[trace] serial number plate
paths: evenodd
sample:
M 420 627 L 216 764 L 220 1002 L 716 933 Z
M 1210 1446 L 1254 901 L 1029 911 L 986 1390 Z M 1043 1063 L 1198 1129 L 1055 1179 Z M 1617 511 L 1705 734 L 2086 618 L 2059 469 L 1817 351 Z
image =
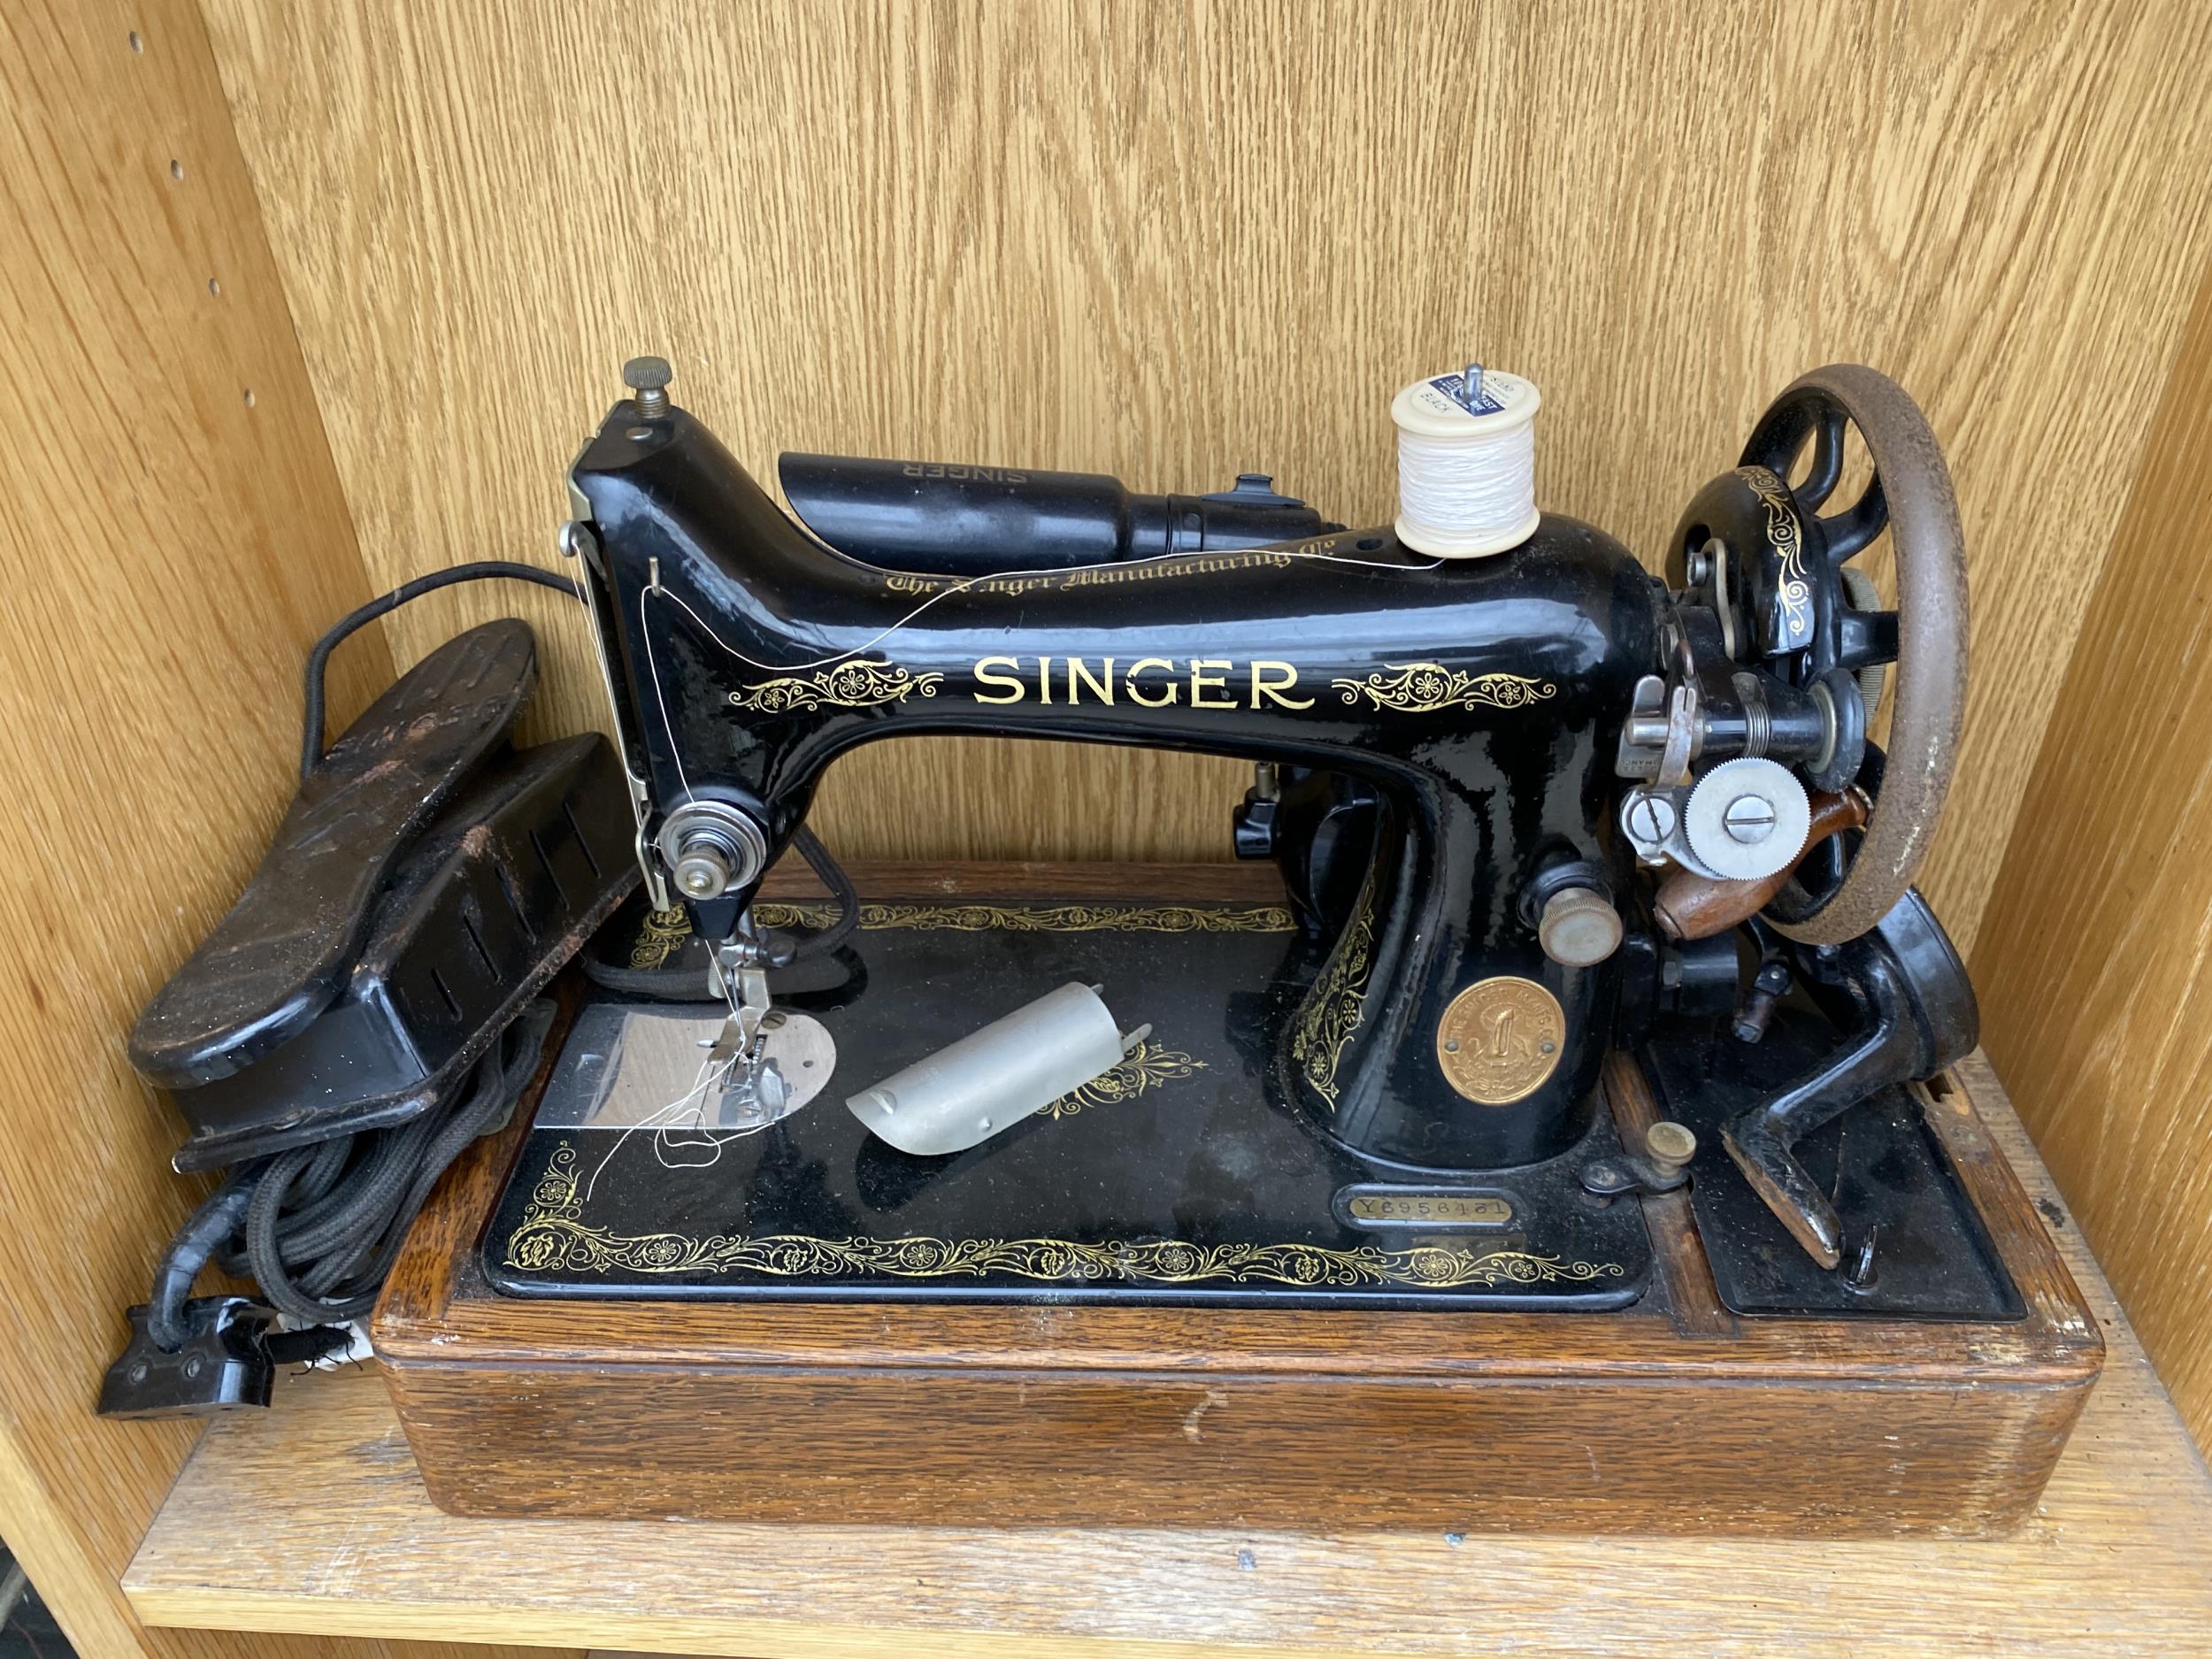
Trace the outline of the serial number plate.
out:
M 1497 1227 L 1510 1225 L 1515 1217 L 1514 1204 L 1508 1199 L 1499 1195 L 1434 1189 L 1371 1187 L 1346 1188 L 1338 1194 L 1340 1216 L 1356 1227 L 1459 1228 Z

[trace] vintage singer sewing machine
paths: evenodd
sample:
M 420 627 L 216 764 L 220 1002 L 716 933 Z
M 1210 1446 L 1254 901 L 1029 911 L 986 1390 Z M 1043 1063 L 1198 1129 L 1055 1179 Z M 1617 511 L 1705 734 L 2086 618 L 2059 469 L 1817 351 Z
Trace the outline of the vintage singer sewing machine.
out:
M 1793 384 L 1681 517 L 1657 579 L 1600 529 L 1548 514 L 1487 556 L 1437 557 L 1388 529 L 1339 531 L 1257 477 L 1217 496 L 1132 503 L 1108 482 L 987 469 L 786 457 L 787 514 L 646 366 L 575 459 L 566 535 L 610 692 L 646 891 L 608 958 L 640 979 L 582 1008 L 468 1269 L 508 1320 L 686 1320 L 683 1352 L 726 1341 L 724 1366 L 662 1361 L 650 1393 L 676 1418 L 733 1412 L 774 1446 L 799 1386 L 861 1449 L 785 1479 L 752 1467 L 739 1494 L 664 1468 L 646 1491 L 635 1446 L 532 1502 L 461 1455 L 458 1425 L 423 1405 L 455 1356 L 422 1347 L 434 1312 L 390 1297 L 377 1341 L 442 1502 L 546 1512 L 800 1514 L 804 1481 L 831 1479 L 844 1514 L 918 1512 L 887 1425 L 1027 1471 L 1015 1515 L 1127 1512 L 1098 1494 L 1106 1445 L 1148 1468 L 1151 1397 L 1172 1398 L 1158 1447 L 1201 1457 L 1208 1402 L 1253 1414 L 1242 1451 L 1142 1515 L 1245 1513 L 1285 1499 L 1322 1517 L 1377 1518 L 1314 1492 L 1413 1458 L 1468 1485 L 1548 1494 L 1582 1471 L 1548 1435 L 1692 1437 L 1673 1473 L 1719 1526 L 1829 1512 L 1839 1523 L 1986 1526 L 2017 1514 L 2048 1470 L 2041 1451 L 1972 1498 L 1939 1471 L 1982 1457 L 1955 1416 L 1973 1367 L 2032 1352 L 2045 1393 L 2019 1395 L 2052 1457 L 2095 1371 L 2094 1333 L 1961 1098 L 1921 1089 L 1974 1047 L 1975 1002 L 1956 955 L 1911 882 L 1938 826 L 1964 704 L 1968 614 L 1959 524 L 1945 466 L 1919 411 L 1880 374 L 1832 366 Z M 862 743 L 920 734 L 1043 738 L 1205 751 L 1255 763 L 1232 829 L 1236 852 L 1279 870 L 1280 895 L 944 897 L 761 898 L 832 763 Z M 1099 985 L 1120 1023 L 1150 1029 L 1104 1077 L 965 1151 L 920 1158 L 884 1145 L 842 1102 L 869 1082 L 1069 980 Z M 1763 1450 L 1916 1419 L 1946 1426 L 1893 1452 L 1882 1494 L 1793 1493 Z M 1899 597 L 1886 609 L 1847 562 L 1888 531 Z M 1325 1446 L 1320 1475 L 1261 1477 L 1263 1440 Z M 1076 1396 L 1135 1402 L 1102 1440 L 1070 1434 Z M 589 1429 L 514 1405 L 511 1433 L 589 1443 Z M 1847 427 L 1863 438 L 1873 478 L 1838 509 Z M 1754 1373 L 1789 1393 L 1778 1418 L 1723 1384 Z M 969 1514 L 979 1467 L 958 1458 L 936 1489 Z M 1448 400 L 1484 395 L 1473 371 L 1431 383 Z M 1522 1497 L 1528 1516 L 1556 1525 L 1573 1501 Z M 1888 678 L 1887 753 L 1868 739 Z

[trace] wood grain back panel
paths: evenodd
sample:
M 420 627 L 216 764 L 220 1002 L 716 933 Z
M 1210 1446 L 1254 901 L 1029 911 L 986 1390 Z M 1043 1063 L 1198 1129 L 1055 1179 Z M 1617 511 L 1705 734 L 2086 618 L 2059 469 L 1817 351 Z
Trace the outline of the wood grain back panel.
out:
M 2212 275 L 2208 275 L 2053 717 L 1973 960 L 1990 1048 L 2015 1087 L 2015 1097 L 2200 1444 L 2212 1444 Z
M 783 447 L 1116 471 L 1143 488 L 1213 488 L 1254 466 L 1351 522 L 1386 517 L 1394 491 L 1388 398 L 1407 380 L 1475 353 L 1540 383 L 1540 495 L 1654 557 L 1690 493 L 1729 463 L 1764 401 L 1805 367 L 1856 358 L 1897 375 L 1927 407 L 1964 490 L 1980 657 L 1955 810 L 1927 879 L 1954 931 L 1970 940 L 2107 537 L 2101 522 L 2053 521 L 2131 473 L 2208 241 L 2208 25 L 2194 0 L 1940 4 L 1408 6 L 1362 0 L 1298 7 L 995 5 L 274 7 L 208 0 L 205 10 L 373 578 L 380 585 L 464 557 L 549 557 L 566 463 L 641 349 L 674 361 L 677 393 L 764 480 Z M 1240 771 L 1217 761 L 940 740 L 868 749 L 840 764 L 822 794 L 819 825 L 851 856 L 1222 857 Z M 403 659 L 495 609 L 528 613 L 554 642 L 549 724 L 573 728 L 603 719 L 581 629 L 551 596 L 478 592 L 425 604 L 395 628 Z
M 123 1337 L 121 1309 L 145 1295 L 157 1253 L 194 1195 L 165 1166 L 181 1128 L 126 1063 L 123 1039 L 140 1005 L 234 896 L 292 789 L 302 652 L 331 617 L 365 597 L 367 581 L 198 12 L 173 0 L 27 0 L 0 13 L 7 91 L 0 104 L 0 1042 L 7 1056 L 0 1168 L 0 1279 L 9 1288 L 0 1340 L 0 1530 L 85 1659 L 145 1653 L 303 1659 L 339 1650 L 326 1640 L 144 1631 L 124 1603 L 116 1581 L 195 1438 L 193 1424 L 100 1422 L 91 1415 L 101 1373 Z M 334 712 L 351 712 L 390 675 L 389 652 L 373 636 L 345 652 L 334 683 Z M 453 1648 L 374 1643 L 342 1651 L 433 1658 Z

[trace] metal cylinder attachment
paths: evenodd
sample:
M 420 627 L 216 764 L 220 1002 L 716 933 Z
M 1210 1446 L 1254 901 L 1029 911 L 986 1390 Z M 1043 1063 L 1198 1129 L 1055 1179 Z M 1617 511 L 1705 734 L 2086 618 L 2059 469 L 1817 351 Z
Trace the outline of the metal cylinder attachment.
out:
M 1112 1068 L 1150 1027 L 1122 1034 L 1095 988 L 1071 982 L 919 1061 L 848 1100 L 848 1108 L 872 1133 L 901 1151 L 918 1156 L 941 1156 L 971 1148 Z

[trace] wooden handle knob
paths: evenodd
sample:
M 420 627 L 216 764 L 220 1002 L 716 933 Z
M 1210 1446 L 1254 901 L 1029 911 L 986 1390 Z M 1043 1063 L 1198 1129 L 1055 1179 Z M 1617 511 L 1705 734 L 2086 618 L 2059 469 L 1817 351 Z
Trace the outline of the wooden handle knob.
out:
M 1864 795 L 1855 787 L 1839 793 L 1816 795 L 1810 798 L 1810 824 L 1804 845 L 1787 866 L 1763 879 L 1740 880 L 1710 878 L 1678 867 L 1662 881 L 1653 908 L 1662 929 L 1671 938 L 1698 940 L 1715 936 L 1741 924 L 1770 903 L 1789 879 L 1807 853 L 1827 836 L 1866 824 L 1870 806 Z

